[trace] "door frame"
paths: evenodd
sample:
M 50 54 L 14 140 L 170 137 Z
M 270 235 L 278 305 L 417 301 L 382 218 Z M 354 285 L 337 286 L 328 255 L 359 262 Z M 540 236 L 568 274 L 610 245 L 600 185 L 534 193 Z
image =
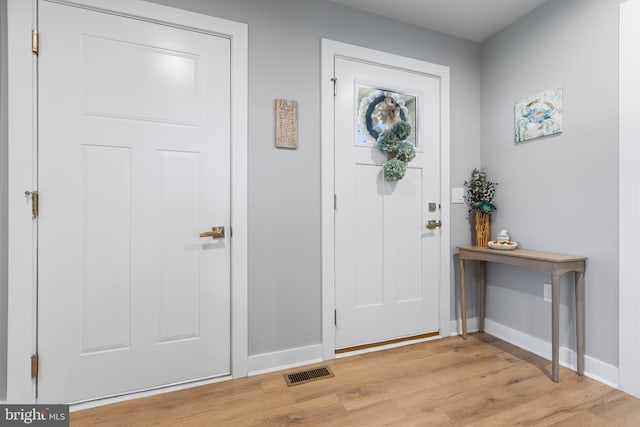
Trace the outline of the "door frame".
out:
M 640 209 L 640 194 L 636 183 L 640 181 L 640 172 L 637 167 L 637 161 L 640 157 L 636 127 L 637 103 L 640 98 L 640 80 L 637 75 L 640 70 L 640 63 L 637 59 L 637 43 L 633 43 L 640 37 L 640 30 L 637 25 L 637 20 L 640 15 L 640 0 L 629 0 L 620 5 L 619 13 L 620 23 L 619 111 L 619 165 L 620 199 L 619 206 L 619 354 L 618 384 L 621 390 L 640 398 L 640 367 L 637 362 L 640 357 L 640 314 L 637 309 L 640 302 L 640 291 L 638 287 L 638 271 L 637 262 L 640 252 L 637 243 L 640 236 L 640 224 L 638 220 Z
M 441 83 L 441 127 L 440 156 L 441 178 L 441 221 L 440 266 L 438 300 L 439 336 L 449 336 L 451 332 L 450 261 L 450 123 L 450 86 L 449 67 L 415 59 L 322 38 L 321 43 L 321 185 L 322 227 L 322 332 L 323 358 L 327 360 L 335 358 L 335 326 L 334 321 L 335 299 L 335 229 L 334 208 L 335 168 L 334 131 L 335 127 L 334 106 L 334 58 L 344 58 L 379 66 L 415 72 L 437 77 Z
M 31 377 L 30 357 L 37 349 L 37 221 L 32 220 L 30 201 L 24 192 L 37 190 L 37 60 L 31 51 L 31 30 L 37 27 L 37 0 L 8 0 L 7 8 L 8 24 L 8 128 L 9 162 L 8 217 L 8 284 L 7 403 L 36 403 L 36 383 Z M 73 6 L 77 6 L 224 37 L 230 39 L 231 51 L 231 222 L 233 230 L 231 252 L 231 377 L 246 377 L 248 370 L 247 227 L 247 122 L 248 100 L 248 25 L 138 0 L 44 0 Z

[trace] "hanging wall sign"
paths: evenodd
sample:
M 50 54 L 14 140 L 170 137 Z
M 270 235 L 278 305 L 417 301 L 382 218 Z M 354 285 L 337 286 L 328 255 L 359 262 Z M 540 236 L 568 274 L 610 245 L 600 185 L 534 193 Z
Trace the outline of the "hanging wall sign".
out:
M 275 99 L 275 121 L 276 143 L 276 147 L 295 149 L 298 145 L 298 130 L 297 107 L 297 102 L 292 100 L 279 99 Z

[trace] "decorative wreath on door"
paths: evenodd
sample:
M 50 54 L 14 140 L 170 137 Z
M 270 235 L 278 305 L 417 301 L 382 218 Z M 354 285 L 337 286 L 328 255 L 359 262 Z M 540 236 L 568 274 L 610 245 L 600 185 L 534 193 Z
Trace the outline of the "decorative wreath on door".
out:
M 415 146 L 408 140 L 412 132 L 411 116 L 403 98 L 398 93 L 376 89 L 361 98 L 359 110 L 359 123 L 365 138 L 374 141 L 378 149 L 388 153 L 388 161 L 383 164 L 383 173 L 386 180 L 395 181 L 402 179 L 406 173 L 407 163 L 415 157 L 416 153 Z

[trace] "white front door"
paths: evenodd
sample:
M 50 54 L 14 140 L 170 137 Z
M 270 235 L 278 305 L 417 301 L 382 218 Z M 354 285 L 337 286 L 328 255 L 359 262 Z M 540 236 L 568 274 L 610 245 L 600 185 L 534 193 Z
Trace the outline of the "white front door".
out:
M 438 331 L 439 324 L 438 307 L 440 252 L 440 228 L 426 229 L 429 220 L 440 221 L 440 122 L 440 79 L 434 76 L 337 57 L 334 65 L 337 84 L 335 103 L 335 249 L 336 349 L 345 348 Z M 376 148 L 376 137 L 397 120 L 411 124 L 413 130 L 407 140 L 415 146 L 416 157 L 408 162 L 405 177 L 396 181 L 387 180 L 383 175 L 383 165 L 388 159 L 388 154 Z
M 38 246 L 38 347 L 40 364 L 37 394 L 40 402 L 75 402 L 186 381 L 229 374 L 230 370 L 230 41 L 226 38 L 75 7 L 40 1 L 39 8 L 40 55 L 39 60 L 39 178 L 40 206 Z M 225 227 L 225 237 L 200 237 L 200 232 L 210 231 L 213 226 Z

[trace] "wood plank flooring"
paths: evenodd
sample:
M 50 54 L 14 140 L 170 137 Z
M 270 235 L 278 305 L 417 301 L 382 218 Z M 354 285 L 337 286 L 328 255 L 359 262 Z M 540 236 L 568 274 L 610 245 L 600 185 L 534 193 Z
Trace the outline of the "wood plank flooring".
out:
M 253 426 L 257 425 L 356 426 L 510 426 L 519 425 L 554 426 L 640 426 L 640 400 L 586 377 L 579 377 L 573 371 L 560 367 L 560 383 L 553 383 L 550 378 L 550 362 L 489 335 L 477 333 L 465 340 L 455 337 L 340 359 L 313 366 L 329 366 L 336 377 L 290 387 L 286 385 L 283 375 L 303 368 L 229 381 L 71 413 L 71 426 Z

